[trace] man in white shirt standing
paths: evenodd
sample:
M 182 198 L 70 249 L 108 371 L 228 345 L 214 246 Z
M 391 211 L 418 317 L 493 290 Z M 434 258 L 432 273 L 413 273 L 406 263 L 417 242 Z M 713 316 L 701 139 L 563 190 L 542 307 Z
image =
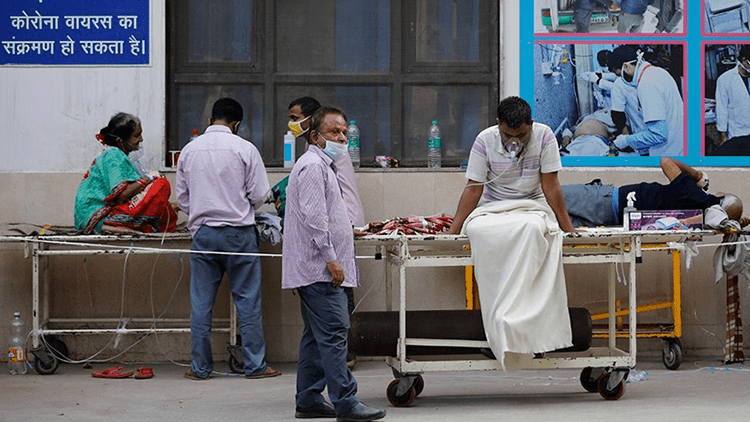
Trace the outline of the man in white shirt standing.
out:
M 750 155 L 750 98 L 749 86 L 750 82 L 750 44 L 744 44 L 739 53 L 736 66 L 720 75 L 716 84 L 716 127 L 720 134 L 721 145 L 714 155 Z

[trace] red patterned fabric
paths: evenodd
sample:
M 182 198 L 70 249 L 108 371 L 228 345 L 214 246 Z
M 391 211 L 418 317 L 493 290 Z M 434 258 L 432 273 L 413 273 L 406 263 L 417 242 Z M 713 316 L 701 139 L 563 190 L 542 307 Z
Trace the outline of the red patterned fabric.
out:
M 424 235 L 444 233 L 448 231 L 453 221 L 453 217 L 398 217 L 380 222 L 372 222 L 366 225 L 364 231 L 371 234 L 383 235 L 398 234 L 404 234 L 408 235 L 419 234 Z
M 177 215 L 169 200 L 171 192 L 170 184 L 166 178 L 161 177 L 156 179 L 146 187 L 143 191 L 131 198 L 128 202 L 111 207 L 108 214 L 104 219 L 104 225 L 122 227 L 146 233 L 167 232 L 174 232 L 177 221 Z
M 743 333 L 739 290 L 738 285 L 738 276 L 727 276 L 727 332 L 724 363 L 731 363 L 744 362 L 744 354 L 742 349 L 743 341 Z

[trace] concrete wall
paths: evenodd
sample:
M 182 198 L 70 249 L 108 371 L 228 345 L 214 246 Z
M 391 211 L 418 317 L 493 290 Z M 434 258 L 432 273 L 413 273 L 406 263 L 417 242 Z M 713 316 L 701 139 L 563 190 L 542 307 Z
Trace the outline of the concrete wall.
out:
M 150 318 L 154 315 L 183 319 L 189 317 L 189 261 L 187 255 L 171 253 L 160 256 L 132 256 L 127 263 L 122 256 L 74 257 L 49 257 L 46 269 L 50 285 L 48 296 L 51 316 L 70 318 Z M 356 175 L 368 222 L 407 215 L 453 214 L 464 182 L 463 172 L 447 169 L 439 172 L 401 169 L 395 171 L 362 170 Z M 686 354 L 721 356 L 725 332 L 725 280 L 714 283 L 712 261 L 714 247 L 701 248 L 688 271 L 683 263 L 683 346 Z M 30 222 L 42 224 L 71 225 L 73 200 L 81 175 L 76 173 L 32 174 L 0 174 L 0 214 L 5 222 Z M 265 335 L 268 343 L 268 356 L 271 361 L 293 361 L 296 357 L 301 326 L 298 299 L 292 292 L 280 290 L 280 258 L 263 258 L 263 300 Z M 408 305 L 410 309 L 460 309 L 465 305 L 462 268 L 409 269 Z M 31 295 L 31 260 L 24 257 L 22 244 L 0 244 L 0 319 L 5 327 L 15 311 L 20 310 L 30 327 Z M 605 310 L 607 266 L 569 266 L 565 268 L 570 306 L 587 306 L 592 312 Z M 667 253 L 647 253 L 638 269 L 638 303 L 667 299 L 671 296 L 671 261 Z M 136 361 L 189 359 L 189 335 L 161 335 L 148 338 L 117 359 Z M 587 182 L 594 178 L 617 184 L 645 181 L 665 181 L 659 170 L 638 168 L 604 169 L 567 168 L 559 175 L 563 183 Z M 384 266 L 382 261 L 361 260 L 361 287 L 355 290 L 355 297 L 362 311 L 385 309 Z M 74 357 L 81 360 L 104 348 L 103 357 L 111 357 L 131 346 L 139 336 L 127 335 L 118 340 L 109 335 L 64 338 Z M 750 194 L 740 187 L 747 185 L 750 174 L 742 170 L 710 168 L 711 184 L 717 188 L 731 187 L 746 201 L 750 201 Z M 228 318 L 228 292 L 223 285 L 215 310 L 215 318 Z M 216 360 L 226 359 L 227 335 L 214 334 L 214 351 Z M 641 321 L 667 322 L 672 320 L 670 311 L 640 314 Z M 642 353 L 656 354 L 660 353 L 660 341 L 644 339 L 638 341 Z M 740 283 L 743 307 L 746 315 L 750 314 L 750 297 L 745 280 Z M 271 170 L 269 178 L 273 184 L 287 173 Z M 263 252 L 280 253 L 280 247 L 263 246 Z M 7 342 L 7 327 L 0 330 L 0 344 Z M 720 236 L 705 239 L 704 244 L 720 242 Z M 188 243 L 169 248 L 188 249 Z M 625 291 L 622 285 L 617 295 L 624 297 Z M 750 335 L 750 327 L 745 326 L 745 336 Z M 125 304 L 120 297 L 124 288 Z

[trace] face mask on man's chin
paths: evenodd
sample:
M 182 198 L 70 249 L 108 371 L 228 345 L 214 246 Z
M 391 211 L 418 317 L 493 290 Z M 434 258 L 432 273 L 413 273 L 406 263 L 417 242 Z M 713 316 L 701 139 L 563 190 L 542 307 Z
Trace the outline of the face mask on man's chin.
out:
M 337 142 L 329 141 L 319 135 L 319 138 L 325 142 L 325 146 L 322 151 L 327 155 L 334 160 L 336 160 L 342 157 L 348 153 L 348 149 L 347 144 Z
M 745 72 L 750 73 L 750 67 L 746 67 L 741 59 L 740 61 L 738 61 L 739 66 L 745 71 Z

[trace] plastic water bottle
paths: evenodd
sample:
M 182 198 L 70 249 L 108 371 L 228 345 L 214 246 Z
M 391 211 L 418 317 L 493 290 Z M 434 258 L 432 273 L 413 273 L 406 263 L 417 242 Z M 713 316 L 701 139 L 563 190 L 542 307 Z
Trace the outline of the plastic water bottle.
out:
M 348 151 L 352 164 L 354 168 L 360 168 L 360 133 L 359 129 L 356 125 L 356 120 L 350 120 L 347 133 L 348 147 Z
M 437 120 L 433 120 L 429 130 L 428 143 L 428 168 L 435 169 L 439 169 L 441 166 L 441 135 Z
M 295 138 L 290 129 L 284 136 L 284 168 L 291 168 L 294 166 L 295 158 Z
M 627 202 L 627 206 L 623 210 L 623 228 L 626 232 L 630 230 L 630 213 L 637 211 L 634 205 L 636 199 L 636 195 L 634 191 L 628 193 L 626 198 Z
M 631 369 L 627 382 L 628 383 L 637 383 L 644 380 L 648 377 L 649 373 L 649 372 L 644 370 L 644 371 L 639 372 L 635 369 Z
M 20 316 L 20 312 L 15 312 L 10 326 L 8 364 L 9 373 L 13 375 L 26 374 L 28 370 L 26 363 L 26 355 L 25 344 L 26 336 L 25 325 Z

